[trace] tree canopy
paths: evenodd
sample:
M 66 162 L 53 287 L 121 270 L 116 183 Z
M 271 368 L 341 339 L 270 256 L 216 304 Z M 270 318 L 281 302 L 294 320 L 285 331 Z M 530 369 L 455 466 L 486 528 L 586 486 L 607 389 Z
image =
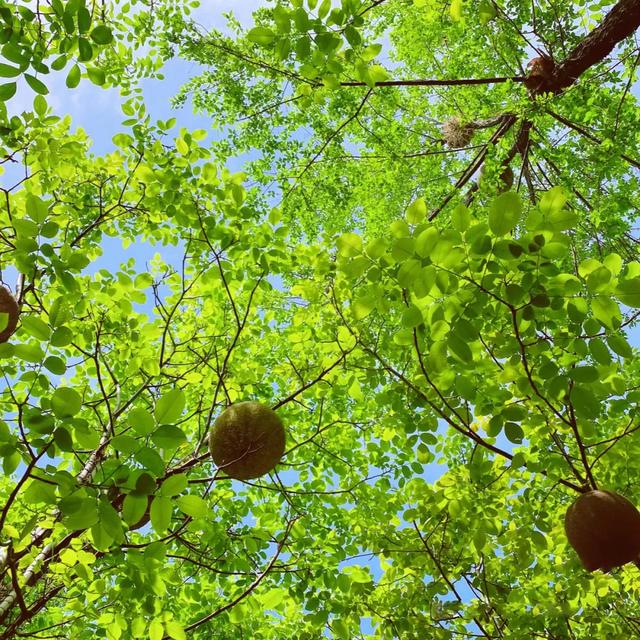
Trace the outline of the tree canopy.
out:
M 640 267 L 636 213 L 640 204 L 640 115 L 638 89 L 640 3 L 497 0 L 275 0 L 262 2 L 247 28 L 230 16 L 227 29 L 204 29 L 198 2 L 16 3 L 0 0 L 0 105 L 1 166 L 0 245 L 2 275 L 19 308 L 18 329 L 0 344 L 0 410 L 0 638 L 298 639 L 627 638 L 640 636 L 640 574 L 634 564 L 588 573 L 564 535 L 565 511 L 584 492 L 604 488 L 640 505 L 640 375 L 634 330 L 640 311 Z M 272 407 L 286 427 L 285 453 L 274 470 L 258 478 L 234 480 L 213 463 L 207 444 L 210 428 L 225 409 L 244 400 Z M 83 83 L 120 89 L 124 120 L 105 155 L 93 154 L 89 137 L 47 102 L 52 81 L 61 78 L 71 92 Z M 152 118 L 141 87 L 146 78 L 160 79 L 172 58 L 190 62 L 196 70 L 173 99 L 175 108 L 193 108 L 211 122 L 211 131 Z M 112 240 L 157 251 L 147 264 L 114 256 Z M 13 316 L 0 298 L 0 330 L 11 334 Z M 18 113 L 16 96 L 34 105 Z

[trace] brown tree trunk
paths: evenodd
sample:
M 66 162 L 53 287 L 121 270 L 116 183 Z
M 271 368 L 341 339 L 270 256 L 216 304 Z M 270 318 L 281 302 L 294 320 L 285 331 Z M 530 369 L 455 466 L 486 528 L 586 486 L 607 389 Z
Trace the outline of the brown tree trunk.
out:
M 573 84 L 582 73 L 608 56 L 617 44 L 632 34 L 640 25 L 640 0 L 620 0 L 605 17 L 603 21 L 577 45 L 567 58 L 555 67 L 547 83 L 546 91 L 559 92 Z

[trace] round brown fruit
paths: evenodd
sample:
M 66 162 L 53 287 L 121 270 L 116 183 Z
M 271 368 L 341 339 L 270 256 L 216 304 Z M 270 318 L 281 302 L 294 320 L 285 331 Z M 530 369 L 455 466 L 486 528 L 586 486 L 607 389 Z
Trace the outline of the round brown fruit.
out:
M 209 450 L 216 465 L 232 478 L 242 480 L 256 478 L 266 474 L 275 468 L 284 452 L 285 446 L 285 431 L 282 421 L 272 409 L 255 401 L 247 401 L 231 405 L 218 416 L 209 434 Z
M 565 513 L 565 529 L 568 540 L 577 553 L 584 567 L 590 572 L 600 569 L 606 572 L 613 568 L 635 560 L 640 553 L 640 513 L 636 507 L 624 497 L 609 491 L 595 490 L 581 494 Z
M 7 321 L 6 325 L 0 332 L 0 343 L 5 343 L 14 332 L 17 326 L 20 311 L 17 302 L 7 288 L 0 286 L 0 313 L 7 314 Z M 0 326 L 5 325 L 0 319 Z

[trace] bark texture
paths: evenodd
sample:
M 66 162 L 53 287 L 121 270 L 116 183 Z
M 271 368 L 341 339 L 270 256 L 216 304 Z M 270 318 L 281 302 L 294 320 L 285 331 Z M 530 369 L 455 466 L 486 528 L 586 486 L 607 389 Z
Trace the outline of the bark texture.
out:
M 570 86 L 590 67 L 600 62 L 609 55 L 617 44 L 634 33 L 640 25 L 640 0 L 620 0 L 605 17 L 603 21 L 577 45 L 567 58 L 555 67 L 551 73 L 545 86 L 541 87 L 539 91 L 545 90 L 558 93 Z

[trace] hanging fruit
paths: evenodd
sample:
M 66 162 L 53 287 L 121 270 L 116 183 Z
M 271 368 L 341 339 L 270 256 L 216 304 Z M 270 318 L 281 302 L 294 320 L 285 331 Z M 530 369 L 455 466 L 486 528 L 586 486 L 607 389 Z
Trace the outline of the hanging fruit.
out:
M 577 553 L 584 567 L 590 572 L 600 569 L 606 572 L 613 568 L 636 560 L 640 554 L 640 513 L 636 507 L 624 497 L 610 491 L 594 490 L 582 494 L 568 509 L 565 516 L 565 529 L 568 540 Z

